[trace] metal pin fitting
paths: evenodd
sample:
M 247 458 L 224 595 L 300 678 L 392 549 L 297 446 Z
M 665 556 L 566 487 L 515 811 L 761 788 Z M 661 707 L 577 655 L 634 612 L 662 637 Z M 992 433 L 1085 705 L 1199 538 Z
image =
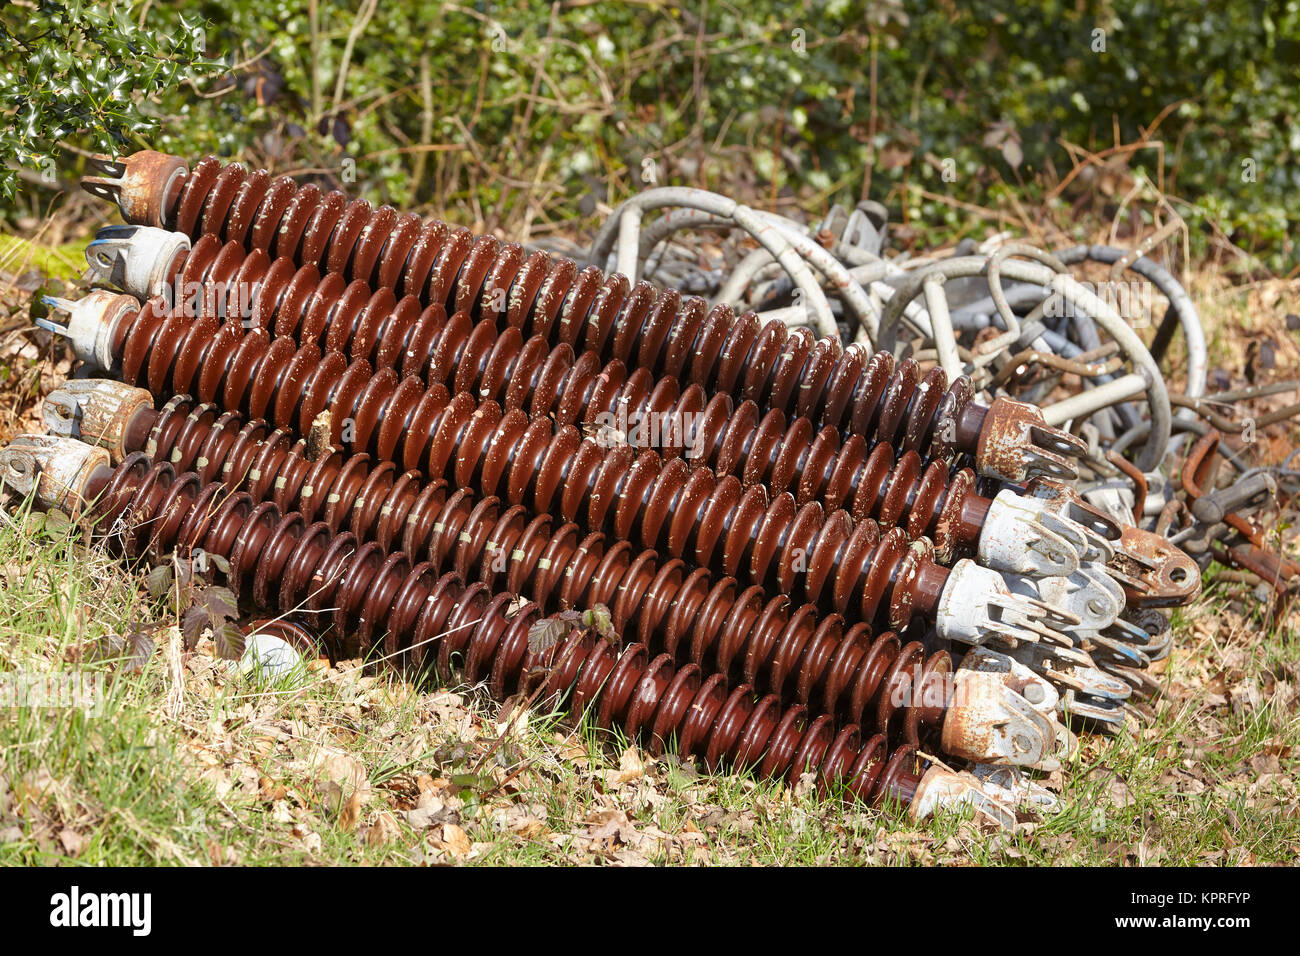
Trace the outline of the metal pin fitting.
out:
M 977 560 L 985 566 L 1003 572 L 1041 576 L 1067 575 L 1077 570 L 1081 563 L 1094 549 L 1093 534 L 1088 528 L 1057 512 L 1052 503 L 1039 498 L 1021 495 L 1010 489 L 1003 489 L 992 501 L 980 533 L 976 551 Z
M 98 469 L 112 467 L 108 450 L 68 438 L 40 435 L 19 435 L 0 451 L 0 484 L 22 496 L 32 498 L 36 506 L 43 510 L 57 509 L 71 515 L 79 514 L 87 502 L 86 490 L 92 476 Z
M 170 276 L 175 273 L 176 260 L 191 249 L 190 239 L 183 234 L 152 227 L 132 225 L 115 225 L 102 228 L 87 246 L 85 253 L 87 263 L 100 281 L 107 282 L 141 300 L 169 292 Z
M 1078 471 L 1071 459 L 1081 457 L 1087 453 L 1087 443 L 1063 430 L 1049 426 L 1036 406 L 999 396 L 990 404 L 981 426 L 975 456 L 981 474 L 995 475 L 1006 481 L 1022 483 L 1039 476 L 1068 480 L 1078 478 Z
M 122 318 L 139 310 L 141 303 L 132 296 L 105 290 L 95 290 L 77 301 L 51 296 L 43 296 L 42 303 L 53 311 L 49 317 L 37 319 L 37 326 L 69 339 L 77 359 L 96 370 L 111 371 L 115 366 L 112 346 L 116 325 Z M 54 312 L 67 314 L 69 318 L 66 323 L 57 322 L 53 316 Z
M 1071 642 L 1063 630 L 1079 625 L 1079 618 L 1035 596 L 1013 593 L 1006 581 L 999 573 L 983 567 L 968 559 L 955 563 L 939 601 L 936 613 L 936 629 L 945 638 L 973 645 L 983 644 L 995 638 L 1012 646 L 1019 643 L 1035 643 L 1043 639 L 1067 645 Z
M 933 765 L 923 776 L 909 807 L 909 814 L 914 821 L 921 821 L 941 811 L 955 811 L 968 807 L 980 816 L 1005 829 L 1013 829 L 1017 821 L 1014 809 L 987 792 L 978 778 L 968 772 L 959 772 Z
M 1101 729 L 1114 730 L 1123 725 L 1124 703 L 1131 697 L 1132 689 L 1129 683 L 1098 668 L 1088 652 L 1076 648 L 1040 643 L 999 648 L 1010 657 L 1049 680 L 1061 693 L 1057 712 L 1064 718 L 1081 718 L 1091 721 Z
M 1069 752 L 1073 740 L 1068 730 L 1055 719 L 1059 695 L 1049 682 L 1012 658 L 984 648 L 975 648 L 966 655 L 953 677 L 953 693 L 942 729 L 942 747 L 945 752 L 974 762 L 1029 767 L 1048 771 L 1060 768 L 1059 756 Z
M 114 463 L 120 461 L 132 450 L 132 425 L 145 417 L 140 413 L 153 411 L 153 397 L 147 390 L 111 380 L 99 379 L 75 379 L 66 381 L 50 393 L 43 402 L 42 415 L 48 434 L 76 439 L 108 449 Z
M 86 192 L 117 205 L 124 218 L 129 222 L 163 225 L 171 212 L 189 171 L 187 163 L 181 158 L 151 150 L 142 150 L 120 160 L 99 154 L 88 160 L 88 169 L 97 174 L 83 177 L 80 184 Z
M 1012 593 L 1045 601 L 1056 609 L 1077 619 L 1070 631 L 1100 631 L 1116 622 L 1125 608 L 1124 592 L 1102 567 L 1092 562 L 1086 562 L 1070 575 L 1031 578 L 1026 576 L 1007 575 L 1003 577 Z
M 1042 810 L 1055 810 L 1060 804 L 1056 795 L 1044 787 L 1023 771 L 1013 767 L 974 764 L 967 771 L 979 781 L 983 790 L 1005 805 L 1016 807 L 1025 805 Z

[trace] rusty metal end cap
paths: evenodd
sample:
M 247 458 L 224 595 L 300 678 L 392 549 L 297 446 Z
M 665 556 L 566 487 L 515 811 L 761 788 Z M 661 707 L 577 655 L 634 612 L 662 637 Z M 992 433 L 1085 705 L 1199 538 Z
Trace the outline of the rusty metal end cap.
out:
M 1056 751 L 1069 734 L 1053 718 L 1060 697 L 1048 681 L 1013 659 L 983 648 L 978 648 L 967 654 L 955 675 L 953 693 L 942 728 L 942 745 L 945 752 L 975 762 L 1053 770 L 1061 766 Z
M 106 448 L 115 463 L 126 457 L 127 430 L 136 412 L 143 408 L 153 408 L 152 396 L 147 390 L 116 381 L 103 379 L 74 379 L 64 382 L 47 396 L 42 405 L 42 417 L 49 435 L 78 439 L 86 443 Z
M 41 510 L 57 509 L 75 515 L 87 504 L 86 487 L 97 468 L 111 466 L 108 450 L 63 437 L 44 435 L 21 435 L 0 450 L 0 486 L 34 500 L 34 505 Z
M 1039 476 L 1071 481 L 1079 476 L 1072 459 L 1084 456 L 1088 450 L 1086 442 L 1062 430 L 1046 425 L 1040 410 L 1036 406 L 999 396 L 991 404 L 982 424 L 975 455 L 977 468 L 982 475 L 999 478 L 1005 481 L 1023 483 Z
M 909 808 L 909 814 L 914 821 L 921 821 L 943 810 L 954 811 L 969 807 L 982 817 L 1006 829 L 1014 829 L 1017 819 L 1014 810 L 986 793 L 977 778 L 968 773 L 961 773 L 933 765 L 922 778 Z
M 83 176 L 79 184 L 87 193 L 117 205 L 124 219 L 133 224 L 164 227 L 167 195 L 189 174 L 188 164 L 182 158 L 151 150 L 143 150 L 124 158 L 95 155 L 88 166 L 99 175 Z
M 1106 566 L 1108 572 L 1123 588 L 1127 602 L 1134 607 L 1172 607 L 1186 605 L 1195 599 L 1201 591 L 1200 568 L 1192 558 L 1161 535 L 1134 527 L 1124 529 L 1113 556 Z

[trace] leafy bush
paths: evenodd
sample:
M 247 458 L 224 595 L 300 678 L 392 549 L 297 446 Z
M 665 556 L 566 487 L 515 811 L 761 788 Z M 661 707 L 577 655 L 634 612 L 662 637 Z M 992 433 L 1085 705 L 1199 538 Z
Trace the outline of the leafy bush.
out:
M 428 207 L 473 224 L 510 228 L 590 212 L 652 182 L 705 185 L 769 203 L 790 199 L 820 210 L 832 199 L 855 201 L 865 188 L 935 238 L 969 223 L 968 204 L 1008 209 L 1013 194 L 1069 224 L 1081 204 L 1111 215 L 1131 191 L 1149 201 L 1160 191 L 1191 224 L 1202 250 L 1212 236 L 1257 252 L 1275 269 L 1294 259 L 1292 196 L 1300 185 L 1300 136 L 1291 120 L 1300 110 L 1294 65 L 1300 53 L 1300 0 L 1187 5 L 1179 0 L 989 1 L 975 5 L 942 0 L 760 0 L 702 5 L 479 3 L 229 0 L 219 3 L 153 2 L 143 20 L 161 50 L 130 69 L 132 90 L 151 90 L 143 115 L 166 120 L 149 138 L 156 147 L 191 155 L 209 151 L 325 178 L 400 204 Z M 200 95 L 176 81 L 186 52 L 174 27 L 184 13 L 207 19 L 207 48 L 239 64 Z M 110 71 L 123 63 L 103 47 Z M 78 43 L 77 35 L 60 33 L 59 45 Z
M 173 16 L 171 31 L 161 33 L 136 26 L 123 5 L 109 9 L 79 2 L 38 2 L 7 4 L 0 16 L 0 40 L 3 44 L 3 70 L 0 74 L 0 112 L 6 120 L 0 130 L 0 196 L 12 197 L 18 178 L 15 167 L 32 167 L 52 174 L 61 139 L 76 137 L 82 146 L 113 153 L 138 147 L 157 132 L 159 118 L 139 109 L 143 98 L 176 89 L 182 82 L 222 65 L 203 58 L 203 23 L 193 16 Z

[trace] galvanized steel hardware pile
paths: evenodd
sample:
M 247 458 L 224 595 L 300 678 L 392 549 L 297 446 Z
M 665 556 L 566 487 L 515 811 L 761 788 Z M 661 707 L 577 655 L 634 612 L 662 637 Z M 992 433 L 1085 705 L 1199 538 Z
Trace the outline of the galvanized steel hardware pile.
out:
M 652 189 L 623 205 L 579 258 L 564 258 L 207 157 L 195 163 L 150 151 L 100 165 L 84 188 L 117 204 L 128 225 L 104 228 L 86 257 L 106 286 L 77 301 L 56 300 L 48 328 L 67 336 L 85 372 L 47 397 L 47 435 L 18 438 L 0 453 L 0 473 L 43 506 L 90 516 L 112 547 L 154 560 L 199 550 L 226 558 L 228 584 L 250 607 L 299 615 L 337 656 L 368 655 L 483 681 L 502 696 L 541 679 L 547 694 L 659 747 L 788 779 L 813 771 L 826 788 L 871 802 L 901 801 L 918 817 L 955 803 L 1012 824 L 1017 803 L 1052 804 L 1034 773 L 1056 769 L 1084 732 L 1116 733 L 1137 700 L 1159 692 L 1146 669 L 1171 651 L 1166 611 L 1195 599 L 1211 556 L 1251 570 L 1282 591 L 1299 568 L 1272 553 L 1248 510 L 1286 487 L 1289 469 L 1255 470 L 1227 488 L 1215 487 L 1217 433 L 1196 417 L 1206 384 L 1206 344 L 1194 307 L 1174 278 L 1145 258 L 1102 246 L 1051 254 L 1017 243 L 939 259 L 886 258 L 884 211 L 869 203 L 808 227 L 697 189 Z M 1148 278 L 1170 302 L 1152 349 L 1070 270 L 1088 259 Z M 608 607 L 622 646 L 574 629 L 559 644 L 529 641 L 545 614 Z M 731 269 L 704 270 L 679 233 L 714 229 L 742 249 Z M 1170 393 L 1157 361 L 1180 329 L 1187 358 L 1185 394 Z

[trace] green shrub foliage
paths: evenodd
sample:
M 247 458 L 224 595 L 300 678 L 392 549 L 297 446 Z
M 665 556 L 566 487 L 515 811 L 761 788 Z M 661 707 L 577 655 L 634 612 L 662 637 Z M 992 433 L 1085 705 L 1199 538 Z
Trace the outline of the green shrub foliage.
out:
M 1223 236 L 1277 269 L 1296 257 L 1290 236 L 1300 184 L 1300 0 L 1024 2 L 1020 0 L 822 0 L 619 4 L 226 0 L 111 7 L 39 2 L 5 7 L 3 156 L 11 165 L 40 163 L 63 137 L 87 147 L 131 149 L 143 143 L 189 155 L 214 152 L 333 178 L 371 196 L 507 225 L 586 214 L 651 183 L 704 185 L 761 198 L 793 195 L 811 209 L 859 197 L 865 189 L 922 229 L 955 232 L 971 215 L 961 204 L 1000 207 L 1010 191 L 1061 212 L 1096 198 L 1117 206 L 1132 187 L 1159 189 L 1193 226 L 1194 240 Z M 236 69 L 192 84 L 206 71 L 205 48 Z M 1064 182 L 1087 151 L 1104 159 Z

